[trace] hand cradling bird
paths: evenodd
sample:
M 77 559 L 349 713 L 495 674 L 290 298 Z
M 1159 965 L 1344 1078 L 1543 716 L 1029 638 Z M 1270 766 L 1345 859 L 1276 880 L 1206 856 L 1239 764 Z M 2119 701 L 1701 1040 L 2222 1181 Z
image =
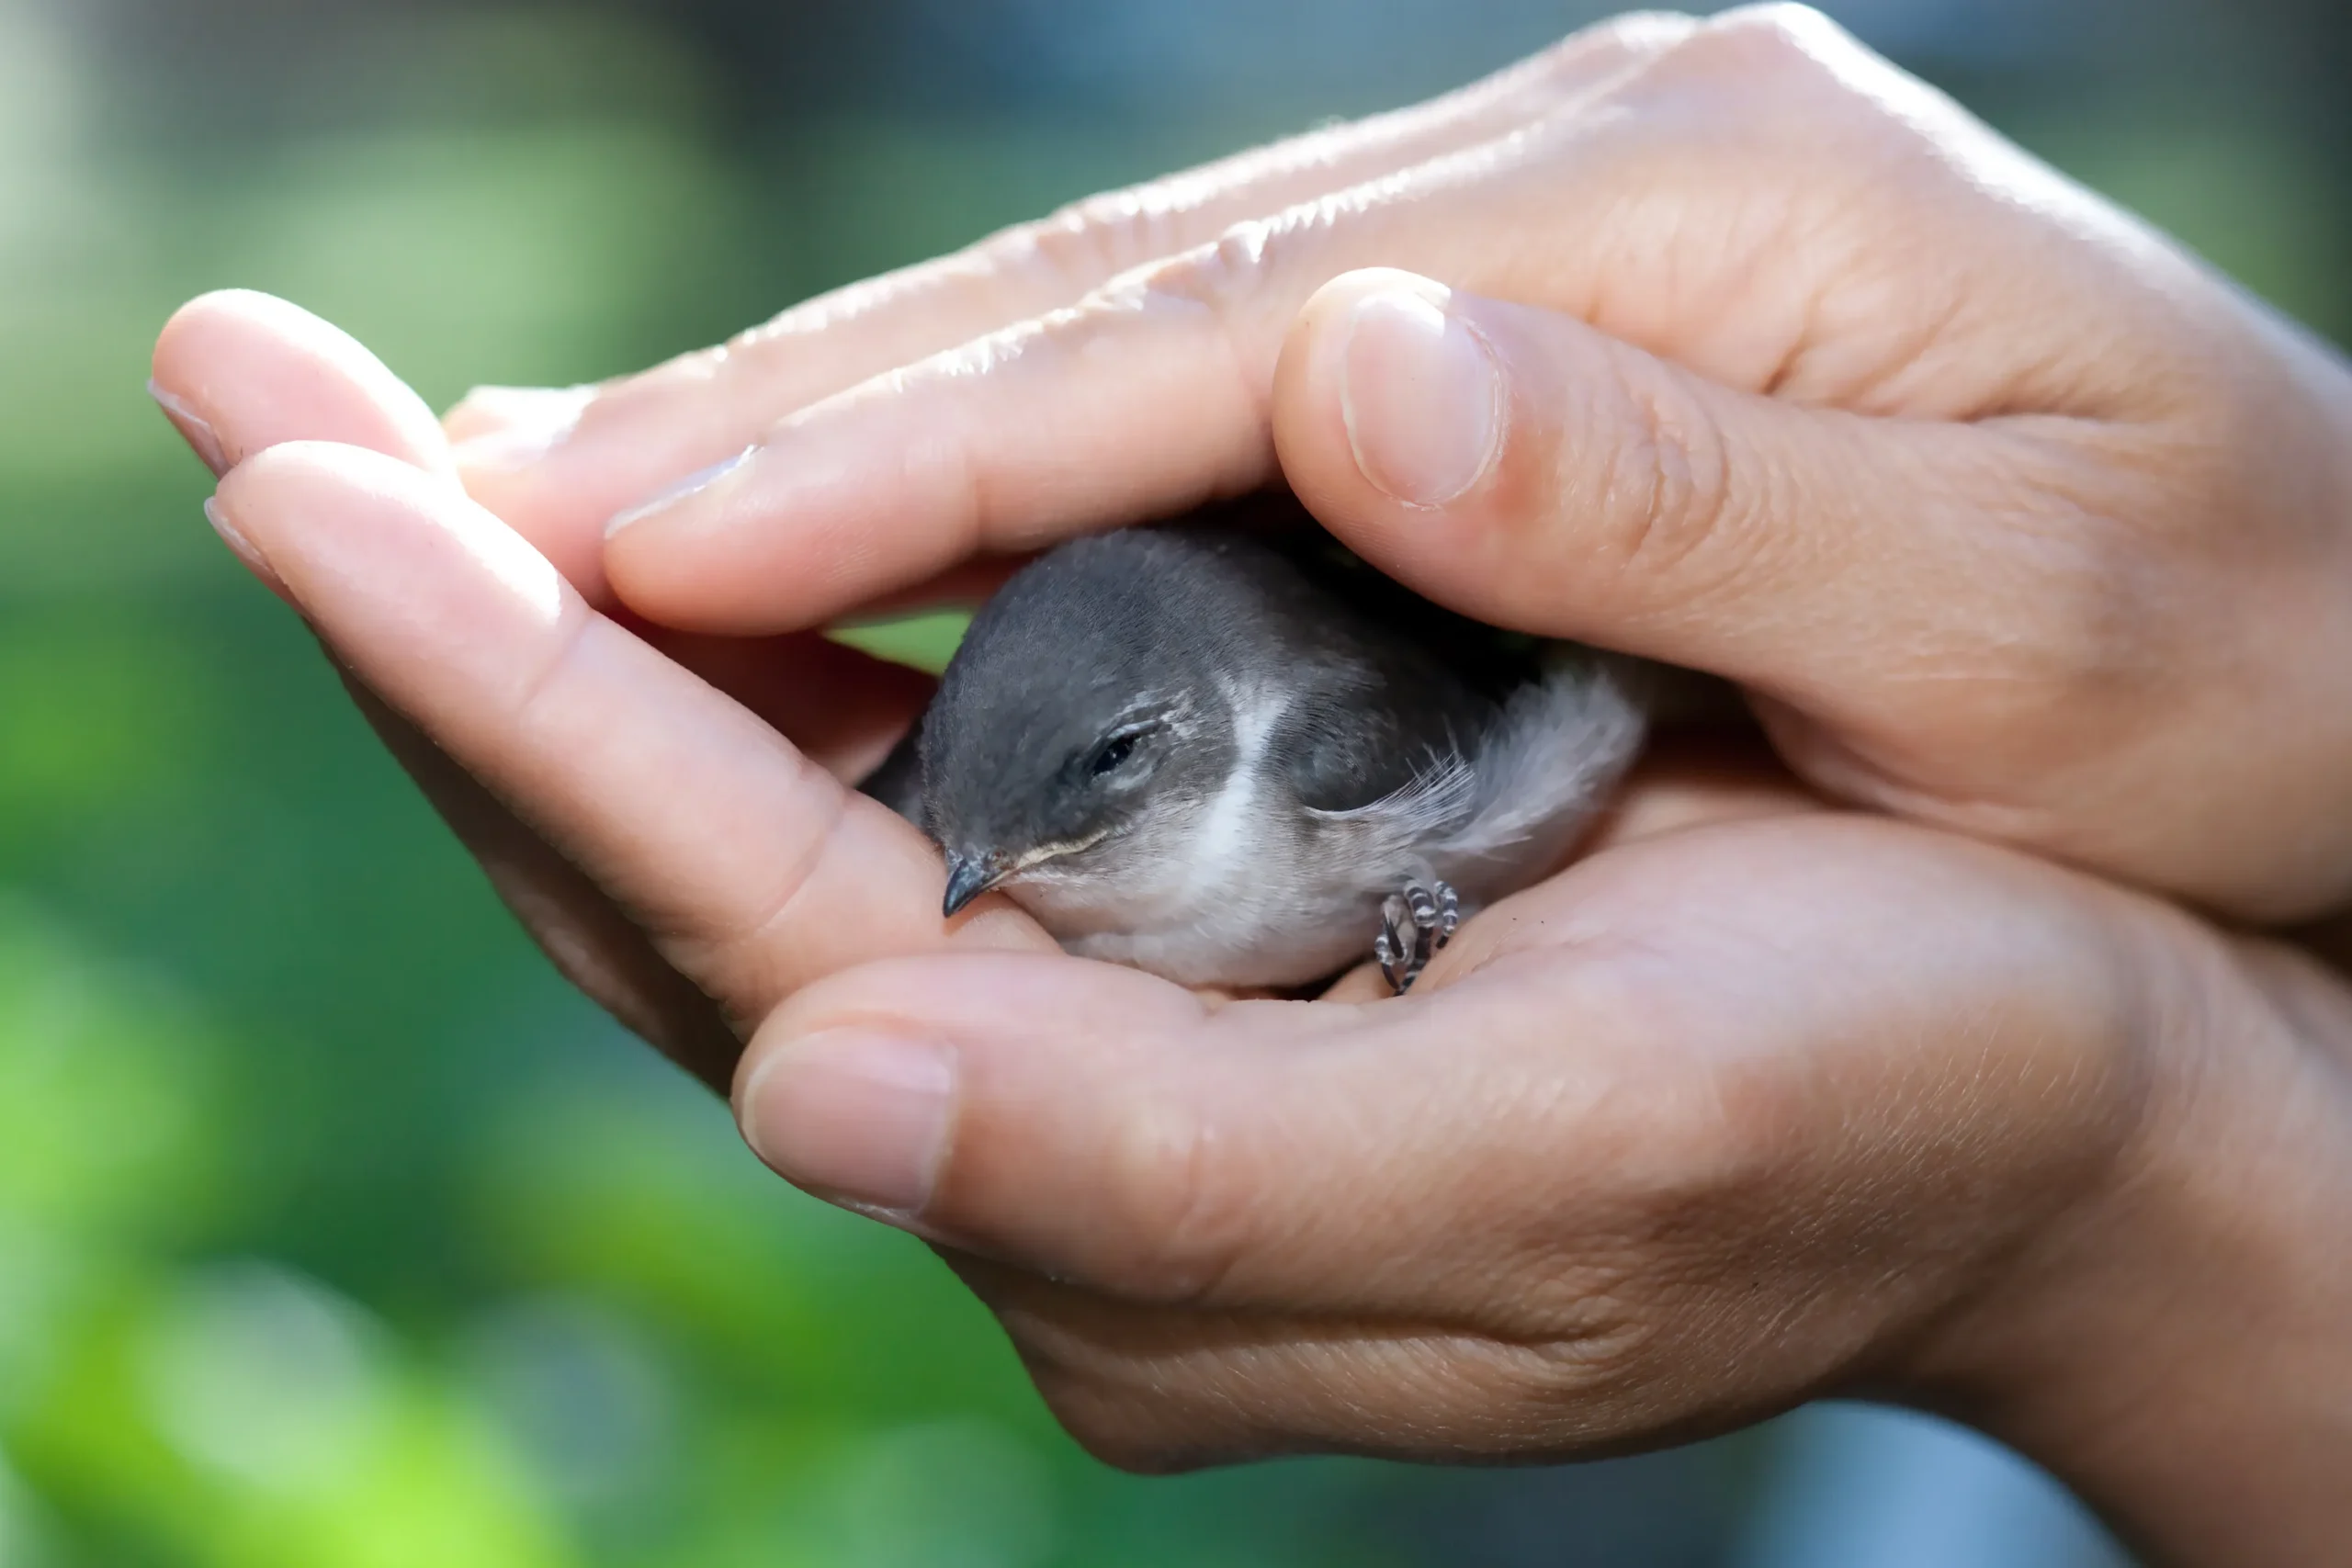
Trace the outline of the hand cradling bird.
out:
M 1126 964 L 1187 985 L 1291 988 L 1328 978 L 1372 955 L 1401 994 L 1465 916 L 1555 870 L 1637 755 L 1647 728 L 1645 668 L 1630 660 L 1505 634 L 1437 608 L 1364 565 L 1310 523 L 1269 525 L 1265 502 L 1193 521 L 1083 537 L 1054 548 L 1016 573 L 977 616 L 920 724 L 865 788 L 926 830 L 947 856 L 947 915 L 1001 888 L 1075 954 Z

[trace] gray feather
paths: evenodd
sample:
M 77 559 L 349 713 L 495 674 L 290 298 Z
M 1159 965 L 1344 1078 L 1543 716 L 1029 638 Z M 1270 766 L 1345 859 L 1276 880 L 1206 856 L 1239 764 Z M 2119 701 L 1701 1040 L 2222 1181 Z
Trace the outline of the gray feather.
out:
M 976 618 L 917 731 L 865 787 L 925 827 L 950 854 L 998 866 L 1004 888 L 1076 953 L 1141 965 L 1186 983 L 1290 987 L 1326 976 L 1368 954 L 1382 900 L 1410 880 L 1444 879 L 1473 907 L 1513 893 L 1557 866 L 1638 752 L 1646 728 L 1641 666 L 1570 645 L 1536 645 L 1448 614 L 1365 568 L 1317 530 L 1265 531 L 1263 514 L 1210 525 L 1129 530 L 1066 543 L 1017 573 Z

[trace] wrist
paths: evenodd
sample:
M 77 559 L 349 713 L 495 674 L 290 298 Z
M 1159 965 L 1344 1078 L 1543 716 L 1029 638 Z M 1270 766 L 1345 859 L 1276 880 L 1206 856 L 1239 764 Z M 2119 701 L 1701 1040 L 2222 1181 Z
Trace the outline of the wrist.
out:
M 1978 1427 L 2052 1469 L 2158 1562 L 2255 1568 L 2327 1561 L 2352 1531 L 2352 993 L 2303 956 L 2263 942 L 2233 944 L 2167 914 L 2141 1042 L 2146 1070 L 2140 1125 L 2106 1180 L 2019 1254 L 1936 1337 L 1905 1382 L 1905 1397 Z

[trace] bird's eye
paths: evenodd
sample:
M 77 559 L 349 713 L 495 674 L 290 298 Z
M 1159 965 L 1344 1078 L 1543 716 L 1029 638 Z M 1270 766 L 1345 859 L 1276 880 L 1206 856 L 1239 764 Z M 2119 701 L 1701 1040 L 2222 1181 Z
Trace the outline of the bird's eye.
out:
M 1090 773 L 1096 777 L 1105 776 L 1124 765 L 1133 756 L 1138 737 L 1129 734 L 1115 737 L 1107 741 L 1097 750 L 1090 765 Z

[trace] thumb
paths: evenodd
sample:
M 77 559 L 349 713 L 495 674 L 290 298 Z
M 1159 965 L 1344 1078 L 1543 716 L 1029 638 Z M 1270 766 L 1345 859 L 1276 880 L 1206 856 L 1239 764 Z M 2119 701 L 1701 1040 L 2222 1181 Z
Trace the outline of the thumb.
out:
M 1398 271 L 1363 271 L 1324 286 L 1295 321 L 1279 366 L 1272 410 L 1279 457 L 1293 488 L 1331 531 L 1373 563 L 1429 597 L 1480 619 L 1543 635 L 1571 637 L 1727 676 L 1816 716 L 1891 688 L 1905 649 L 1948 649 L 2042 623 L 2025 615 L 2037 587 L 2056 591 L 2049 527 L 2033 528 L 2034 472 L 2064 458 L 2053 442 L 2036 448 L 1984 424 L 1874 418 L 1734 390 L 1555 312 L 1479 298 Z
M 1611 1064 L 1631 1056 L 1594 1050 L 1569 1063 L 1544 1044 L 1556 1009 L 1505 1006 L 1497 987 L 1467 983 L 1400 1004 L 1240 1002 L 1212 1010 L 1182 988 L 1133 971 L 1057 956 L 990 953 L 884 962 L 829 978 L 795 996 L 759 1033 L 737 1079 L 736 1108 L 748 1139 L 769 1165 L 803 1188 L 944 1243 L 1127 1302 L 1226 1309 L 1444 1314 L 1461 1280 L 1479 1279 L 1498 1236 L 1557 1224 L 1544 1210 L 1566 1168 L 1642 1162 L 1644 1140 L 1583 1125 L 1592 1107 L 1628 1100 Z

